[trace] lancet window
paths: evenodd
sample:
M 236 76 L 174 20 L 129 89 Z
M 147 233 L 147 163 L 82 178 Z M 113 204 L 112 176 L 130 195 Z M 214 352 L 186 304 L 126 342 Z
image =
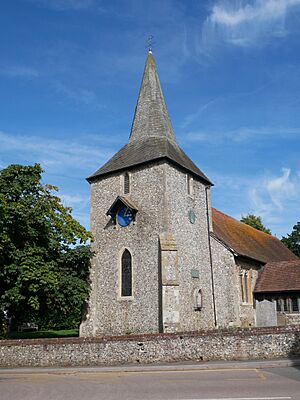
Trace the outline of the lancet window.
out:
M 132 258 L 130 252 L 126 249 L 125 249 L 122 255 L 121 264 L 121 296 L 124 297 L 132 296 Z

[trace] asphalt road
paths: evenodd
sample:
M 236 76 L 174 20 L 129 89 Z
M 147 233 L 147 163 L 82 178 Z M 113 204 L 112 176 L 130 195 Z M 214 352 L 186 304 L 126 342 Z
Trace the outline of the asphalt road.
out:
M 6 400 L 103 400 L 135 400 L 139 399 L 152 400 L 192 400 L 216 399 L 231 400 L 300 400 L 300 366 L 286 367 L 279 363 L 274 365 L 238 364 L 225 363 L 221 365 L 211 365 L 207 368 L 203 365 L 177 365 L 173 368 L 169 366 L 123 368 L 57 369 L 8 370 L 0 369 L 0 400 Z

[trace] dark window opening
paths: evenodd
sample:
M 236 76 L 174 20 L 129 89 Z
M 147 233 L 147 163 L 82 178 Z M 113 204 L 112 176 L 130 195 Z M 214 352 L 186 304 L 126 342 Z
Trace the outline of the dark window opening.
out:
M 281 312 L 282 310 L 282 306 L 281 299 L 276 299 L 276 308 L 278 312 Z
M 122 257 L 121 264 L 122 262 L 122 273 L 121 292 L 121 296 L 132 296 L 132 258 L 130 252 L 126 249 L 123 254 Z
M 241 293 L 242 295 L 242 301 L 244 304 L 245 300 L 244 286 L 243 281 L 243 276 L 241 273 L 240 278 Z
M 288 299 L 283 299 L 283 304 L 284 308 L 283 306 L 283 311 L 287 312 L 288 310 Z
M 130 178 L 128 173 L 125 173 L 124 176 L 124 194 L 129 194 L 130 192 Z
M 247 302 L 249 302 L 249 298 L 248 283 L 248 275 L 246 272 L 244 275 L 244 279 L 245 295 L 245 302 L 249 303 Z
M 298 298 L 294 298 L 296 297 L 292 298 L 291 297 L 292 312 L 298 312 L 299 310 Z

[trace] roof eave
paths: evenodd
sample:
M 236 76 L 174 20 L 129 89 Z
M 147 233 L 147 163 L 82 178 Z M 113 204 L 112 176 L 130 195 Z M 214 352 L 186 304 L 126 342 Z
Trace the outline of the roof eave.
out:
M 274 293 L 291 292 L 296 292 L 300 291 L 300 286 L 299 288 L 285 289 L 279 289 L 273 290 L 275 289 L 270 290 L 266 289 L 267 290 L 255 290 L 254 288 L 253 293 L 261 294 L 260 293 L 262 294 L 265 293 Z
M 98 179 L 100 177 L 106 177 L 106 176 L 114 174 L 114 173 L 129 170 L 138 166 L 143 165 L 150 163 L 154 161 L 164 160 L 165 159 L 169 161 L 173 164 L 188 172 L 194 176 L 192 177 L 197 177 L 201 182 L 210 187 L 214 186 L 214 184 L 207 178 L 202 177 L 202 176 L 178 163 L 171 158 L 167 156 L 163 156 L 155 158 L 148 160 L 127 166 L 98 174 L 96 173 L 85 179 L 91 184 L 94 181 Z

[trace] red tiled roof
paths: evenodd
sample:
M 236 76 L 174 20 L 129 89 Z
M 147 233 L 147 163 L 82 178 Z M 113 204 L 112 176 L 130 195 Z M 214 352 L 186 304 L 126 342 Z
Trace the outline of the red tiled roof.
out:
M 278 261 L 299 260 L 281 241 L 273 236 L 253 228 L 213 208 L 212 209 L 213 231 L 216 237 L 227 246 L 236 252 L 239 256 L 245 256 L 264 263 Z
M 271 262 L 266 264 L 263 269 L 257 280 L 254 292 L 270 292 L 293 291 L 300 290 L 300 259 L 293 261 L 289 261 Z

